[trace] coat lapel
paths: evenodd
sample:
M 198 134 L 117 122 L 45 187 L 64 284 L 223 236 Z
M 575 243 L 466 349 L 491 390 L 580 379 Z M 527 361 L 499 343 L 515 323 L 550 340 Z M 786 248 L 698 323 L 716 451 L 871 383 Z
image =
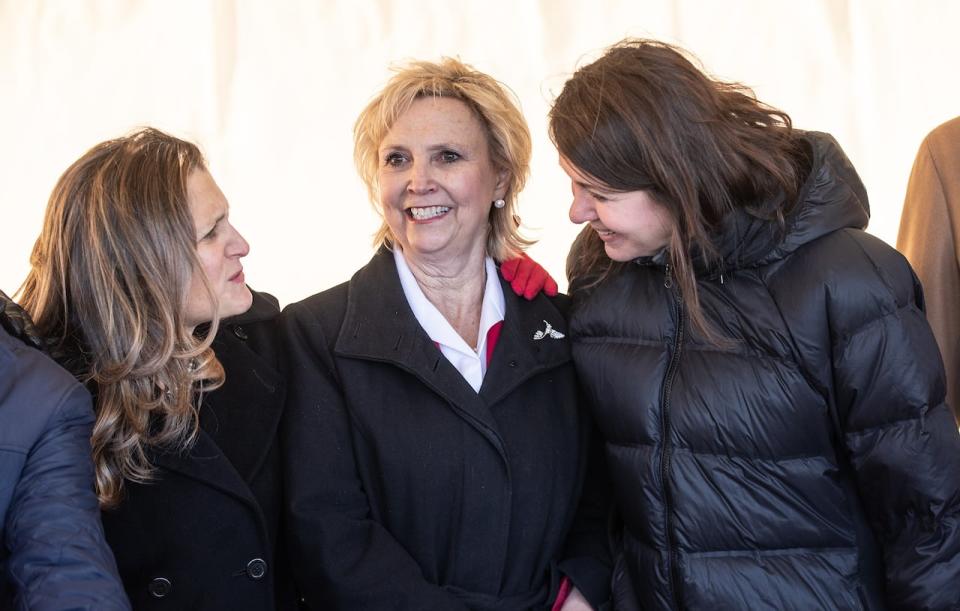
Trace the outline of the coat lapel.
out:
M 250 482 L 263 464 L 276 437 L 285 397 L 285 389 L 282 378 L 274 366 L 263 359 L 249 346 L 234 335 L 234 325 L 225 325 L 214 343 L 214 349 L 225 369 L 229 381 L 205 397 L 201 415 L 201 426 L 223 452 L 245 481 Z
M 282 411 L 285 391 L 282 377 L 274 365 L 263 359 L 246 341 L 254 324 L 275 317 L 278 309 L 255 292 L 254 304 L 247 313 L 222 322 L 213 344 L 214 351 L 224 367 L 227 379 L 223 386 L 203 396 L 200 417 L 201 428 L 196 444 L 186 453 L 157 452 L 154 464 L 197 480 L 255 504 L 249 484 L 263 464 L 274 442 Z
M 201 430 L 194 445 L 187 451 L 178 453 L 170 451 L 153 453 L 152 460 L 155 465 L 164 469 L 195 480 L 238 498 L 256 507 L 257 503 L 249 487 L 237 471 L 225 457 L 220 449 L 205 432 Z
M 504 325 L 479 394 L 486 404 L 492 405 L 507 396 L 527 380 L 545 371 L 562 365 L 572 359 L 566 319 L 549 298 L 541 294 L 528 303 L 513 292 L 509 284 L 501 278 L 506 306 Z M 554 334 L 545 333 L 548 323 Z
M 343 324 L 335 345 L 335 352 L 338 356 L 388 362 L 408 372 L 447 401 L 458 414 L 492 443 L 506 460 L 506 455 L 496 422 L 487 405 L 455 368 L 442 354 L 417 321 L 405 298 L 391 253 L 382 248 L 368 264 L 354 275 L 349 284 L 347 307 Z

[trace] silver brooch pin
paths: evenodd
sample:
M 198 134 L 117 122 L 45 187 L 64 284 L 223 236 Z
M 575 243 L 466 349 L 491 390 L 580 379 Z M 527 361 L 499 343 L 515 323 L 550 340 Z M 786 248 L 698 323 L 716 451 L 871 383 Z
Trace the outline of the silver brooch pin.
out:
M 566 336 L 562 333 L 553 329 L 551 324 L 545 320 L 543 321 L 546 326 L 544 330 L 537 330 L 533 336 L 533 340 L 541 340 L 548 337 L 554 339 L 561 339 Z

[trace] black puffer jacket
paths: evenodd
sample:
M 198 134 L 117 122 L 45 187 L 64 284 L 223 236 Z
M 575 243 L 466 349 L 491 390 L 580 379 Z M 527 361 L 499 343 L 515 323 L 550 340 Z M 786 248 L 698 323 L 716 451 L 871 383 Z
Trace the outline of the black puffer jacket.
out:
M 698 339 L 674 290 L 666 288 L 665 253 L 631 264 L 579 298 L 571 325 L 577 369 L 593 401 L 606 446 L 622 526 L 613 586 L 617 609 L 949 609 L 960 607 L 960 438 L 944 399 L 943 371 L 937 348 L 923 315 L 921 290 L 907 263 L 896 251 L 862 231 L 868 219 L 867 195 L 853 168 L 831 136 L 808 133 L 814 167 L 783 235 L 770 224 L 741 215 L 731 219 L 717 241 L 723 254 L 723 273 L 702 269 L 697 282 L 702 305 L 710 323 L 734 342 L 719 349 Z

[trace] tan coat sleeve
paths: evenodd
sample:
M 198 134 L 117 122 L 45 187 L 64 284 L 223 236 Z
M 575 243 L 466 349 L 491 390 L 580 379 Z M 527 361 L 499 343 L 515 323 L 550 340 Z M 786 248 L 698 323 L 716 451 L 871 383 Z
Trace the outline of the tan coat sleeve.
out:
M 930 133 L 922 144 L 915 160 L 909 181 L 900 224 L 897 247 L 909 260 L 923 285 L 927 318 L 935 335 L 943 357 L 947 380 L 947 400 L 960 422 L 960 241 L 960 127 L 960 116 L 940 126 Z

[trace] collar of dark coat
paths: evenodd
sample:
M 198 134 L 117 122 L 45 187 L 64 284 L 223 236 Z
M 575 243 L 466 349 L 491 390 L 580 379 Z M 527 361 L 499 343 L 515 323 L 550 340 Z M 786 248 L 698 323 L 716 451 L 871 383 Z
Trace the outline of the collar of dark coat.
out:
M 246 311 L 238 315 L 222 319 L 219 324 L 221 328 L 225 326 L 234 325 L 244 325 L 271 320 L 277 317 L 279 313 L 279 303 L 277 299 L 270 294 L 251 290 L 253 298 L 250 308 Z M 209 323 L 204 323 L 197 327 L 195 334 L 199 336 L 205 336 L 210 325 Z
M 357 272 L 349 283 L 345 316 L 334 350 L 337 356 L 387 362 L 407 371 L 447 400 L 465 418 L 479 428 L 495 433 L 497 427 L 488 407 L 506 397 L 518 386 L 539 373 L 559 366 L 571 360 L 568 337 L 534 339 L 536 332 L 545 330 L 545 320 L 559 333 L 567 334 L 566 319 L 550 299 L 540 294 L 530 303 L 515 295 L 509 285 L 501 278 L 506 304 L 504 323 L 495 351 L 479 393 L 475 392 L 456 369 L 442 354 L 417 321 L 404 296 L 392 253 L 382 248 L 366 266 Z
M 266 293 L 251 290 L 253 297 L 252 305 L 247 311 L 239 315 L 224 319 L 222 322 L 228 324 L 247 324 L 274 319 L 279 313 L 279 302 L 273 295 Z
M 278 313 L 277 306 L 261 294 L 254 292 L 254 304 L 245 314 L 223 321 L 212 346 L 226 373 L 226 383 L 205 396 L 201 410 L 201 428 L 195 445 L 186 452 L 155 452 L 153 458 L 156 465 L 195 479 L 244 499 L 253 500 L 248 484 L 260 470 L 274 442 L 284 402 L 284 387 L 281 375 L 274 365 L 266 361 L 244 340 L 233 333 L 236 326 L 243 323 L 252 335 L 251 325 L 272 320 Z

